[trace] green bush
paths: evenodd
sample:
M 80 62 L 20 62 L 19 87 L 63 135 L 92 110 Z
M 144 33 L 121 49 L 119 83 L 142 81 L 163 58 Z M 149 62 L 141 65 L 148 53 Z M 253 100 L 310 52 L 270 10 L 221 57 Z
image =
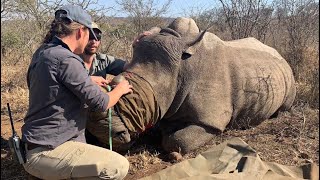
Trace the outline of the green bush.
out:
M 14 32 L 10 31 L 2 31 L 1 34 L 1 57 L 5 57 L 9 55 L 13 51 L 15 51 L 19 49 L 23 43 L 21 39 L 20 40 L 19 35 Z

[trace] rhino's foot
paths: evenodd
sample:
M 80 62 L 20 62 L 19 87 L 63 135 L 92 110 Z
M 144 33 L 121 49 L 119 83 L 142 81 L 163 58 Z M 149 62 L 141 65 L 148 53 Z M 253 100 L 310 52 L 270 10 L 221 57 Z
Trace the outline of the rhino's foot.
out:
M 179 152 L 172 152 L 168 154 L 168 157 L 169 161 L 177 162 L 182 160 L 183 157 L 182 156 Z
M 168 152 L 179 152 L 183 155 L 192 151 L 200 147 L 209 141 L 213 138 L 215 134 L 213 130 L 211 129 L 192 124 L 183 127 L 183 128 L 173 132 L 163 132 L 162 147 Z
M 34 176 L 30 174 L 28 174 L 27 180 L 41 180 L 41 179 Z
M 269 119 L 277 118 L 279 115 L 279 110 L 278 110 L 273 114 L 271 115 Z

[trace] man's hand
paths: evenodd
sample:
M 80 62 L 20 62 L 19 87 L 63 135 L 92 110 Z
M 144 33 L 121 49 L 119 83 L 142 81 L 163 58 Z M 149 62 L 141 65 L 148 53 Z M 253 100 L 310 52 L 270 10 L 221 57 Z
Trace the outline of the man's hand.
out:
M 133 92 L 132 87 L 127 80 L 121 80 L 123 81 L 119 82 L 112 91 L 108 92 L 109 98 L 109 102 L 107 108 L 107 109 L 113 106 L 118 102 L 122 95 L 124 95 L 128 93 L 132 93 Z
M 103 87 L 107 87 L 105 86 L 111 82 L 107 80 L 100 76 L 91 76 L 92 81 L 96 83 L 98 85 Z
M 128 94 L 126 93 L 131 93 L 133 92 L 132 88 L 132 84 L 131 86 L 128 81 L 124 79 L 124 80 L 121 81 L 115 86 L 114 91 L 118 91 L 119 92 L 123 95 Z

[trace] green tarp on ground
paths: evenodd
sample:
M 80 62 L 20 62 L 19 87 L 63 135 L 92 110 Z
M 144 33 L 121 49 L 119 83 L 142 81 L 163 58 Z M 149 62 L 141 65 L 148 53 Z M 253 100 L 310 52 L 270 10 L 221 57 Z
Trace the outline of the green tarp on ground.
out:
M 275 163 L 262 161 L 255 150 L 248 146 L 245 142 L 238 138 L 233 138 L 205 152 L 200 154 L 194 158 L 183 161 L 170 167 L 144 178 L 139 180 L 177 180 L 175 179 L 184 180 L 238 180 L 297 180 L 304 179 L 319 180 L 319 168 L 315 163 L 304 165 L 299 167 L 282 165 Z

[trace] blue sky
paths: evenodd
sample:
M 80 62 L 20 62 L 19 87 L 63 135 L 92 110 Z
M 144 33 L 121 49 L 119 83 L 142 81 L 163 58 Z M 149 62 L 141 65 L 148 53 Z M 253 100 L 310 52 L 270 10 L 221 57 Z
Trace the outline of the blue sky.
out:
M 170 10 L 171 13 L 169 14 L 176 15 L 183 15 L 185 14 L 185 10 L 187 10 L 191 8 L 199 8 L 201 9 L 213 7 L 214 3 L 215 5 L 215 0 L 173 0 Z
M 191 10 L 189 9 L 194 8 L 206 9 L 211 7 L 215 4 L 216 0 L 173 0 L 170 7 L 169 11 L 167 15 L 172 17 L 176 16 L 187 15 L 185 14 L 189 12 L 186 10 Z M 99 2 L 103 4 L 107 7 L 115 6 L 116 5 L 115 0 L 103 0 Z M 168 1 L 166 0 L 154 0 L 155 4 L 158 4 L 159 6 L 164 3 Z M 124 16 L 119 13 L 118 13 L 117 16 Z

